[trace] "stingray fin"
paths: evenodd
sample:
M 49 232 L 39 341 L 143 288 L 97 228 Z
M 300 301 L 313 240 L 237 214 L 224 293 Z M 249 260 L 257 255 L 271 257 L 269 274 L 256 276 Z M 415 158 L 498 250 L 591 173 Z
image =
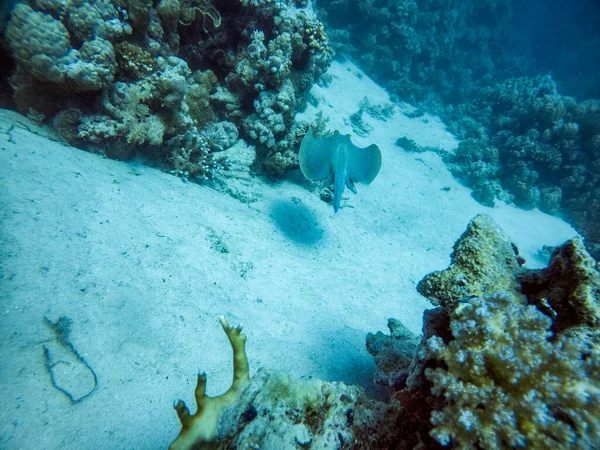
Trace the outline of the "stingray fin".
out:
M 301 170 L 305 177 L 310 180 L 321 180 L 331 178 L 332 174 L 330 160 L 332 147 L 330 142 L 331 138 L 315 138 L 310 128 L 301 142 L 298 158 Z
M 377 145 L 373 144 L 364 148 L 360 148 L 350 143 L 353 147 L 348 153 L 347 174 L 351 181 L 355 183 L 358 182 L 366 184 L 370 184 L 377 176 L 381 167 L 382 157 L 381 152 Z

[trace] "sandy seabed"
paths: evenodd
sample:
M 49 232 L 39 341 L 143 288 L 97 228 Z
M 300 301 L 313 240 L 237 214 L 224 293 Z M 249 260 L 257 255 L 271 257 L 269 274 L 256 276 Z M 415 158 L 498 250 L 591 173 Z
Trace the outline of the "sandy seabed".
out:
M 541 267 L 547 262 L 539 253 L 543 245 L 557 245 L 577 234 L 567 223 L 537 211 L 524 211 L 503 204 L 489 209 L 473 201 L 468 190 L 455 181 L 435 152 L 407 153 L 394 143 L 404 135 L 419 144 L 452 151 L 458 143 L 436 117 L 407 118 L 408 105 L 396 105 L 394 116 L 383 121 L 363 113 L 363 121 L 374 128 L 367 137 L 351 137 L 358 146 L 376 143 L 384 154 L 381 173 L 369 187 L 358 185 L 358 196 L 346 191 L 338 214 L 302 183 L 297 173 L 276 184 L 256 180 L 252 189 L 258 200 L 248 205 L 213 189 L 191 183 L 136 162 L 119 162 L 63 145 L 21 116 L 9 111 L 0 112 L 0 449 L 165 449 L 180 431 L 172 401 L 181 398 L 192 405 L 197 370 L 207 371 L 209 396 L 226 391 L 231 380 L 231 350 L 217 320 L 222 313 L 231 323 L 244 323 L 251 374 L 260 366 L 304 376 L 370 386 L 375 363 L 364 347 L 367 332 L 385 331 L 388 317 L 397 318 L 416 334 L 420 331 L 422 311 L 431 305 L 414 290 L 417 283 L 426 273 L 447 267 L 453 244 L 477 213 L 489 213 L 518 245 L 529 267 Z M 388 94 L 350 63 L 335 62 L 328 73 L 334 78 L 329 86 L 312 88 L 319 107 L 310 106 L 300 117 L 309 119 L 322 110 L 330 128 L 353 133 L 349 119 L 365 96 L 375 106 L 389 103 Z M 70 318 L 69 348 L 59 342 L 54 326 L 61 317 Z M 82 396 L 94 387 L 92 370 L 98 379 L 93 393 L 75 404 L 52 383 Z

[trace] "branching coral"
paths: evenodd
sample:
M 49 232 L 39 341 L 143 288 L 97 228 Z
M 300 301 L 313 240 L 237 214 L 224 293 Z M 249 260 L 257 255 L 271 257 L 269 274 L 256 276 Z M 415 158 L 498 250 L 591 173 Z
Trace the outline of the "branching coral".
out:
M 245 52 L 247 57 L 239 60 L 234 71 L 227 75 L 226 81 L 231 87 L 240 84 L 247 89 L 259 92 L 269 88 L 279 88 L 284 81 L 289 77 L 291 69 L 291 59 L 292 51 L 290 33 L 283 33 L 265 45 L 265 33 L 256 29 L 251 36 L 251 41 L 248 45 Z
M 169 450 L 187 450 L 191 449 L 200 443 L 207 442 L 214 438 L 217 431 L 218 420 L 224 410 L 234 405 L 236 399 L 249 383 L 249 368 L 245 350 L 246 336 L 241 333 L 241 326 L 231 327 L 222 315 L 219 320 L 231 344 L 233 351 L 233 379 L 232 386 L 222 395 L 215 397 L 208 397 L 205 393 L 207 377 L 205 373 L 199 373 L 195 394 L 197 410 L 193 416 L 183 401 L 179 400 L 174 407 L 182 425 L 182 429 L 178 437 L 170 446 Z
M 219 141 L 219 131 L 216 131 L 212 143 L 206 135 L 192 131 L 188 131 L 184 136 L 177 136 L 167 141 L 165 146 L 168 150 L 166 163 L 172 173 L 185 179 L 200 181 L 211 179 L 215 176 L 215 171 L 225 168 L 226 164 L 226 158 L 215 158 L 210 145 L 231 145 L 226 135 L 223 140 Z
M 198 411 L 192 416 L 182 400 L 176 403 L 175 408 L 182 424 L 181 433 L 169 448 L 173 450 L 188 450 L 194 448 L 202 448 L 208 450 L 253 449 L 276 450 L 300 448 L 346 448 L 351 443 L 356 443 L 362 428 L 380 412 L 370 409 L 374 403 L 367 399 L 361 387 L 348 386 L 340 382 L 327 382 L 316 379 L 298 379 L 288 374 L 260 369 L 252 379 L 248 379 L 248 364 L 244 349 L 246 337 L 240 333 L 241 329 L 232 327 L 221 316 L 220 321 L 230 340 L 234 353 L 234 380 L 231 388 L 223 395 L 212 398 L 205 395 L 206 375 L 200 373 L 195 393 Z
M 592 449 L 600 445 L 600 378 L 599 275 L 595 263 L 578 239 L 566 243 L 555 251 L 549 267 L 541 270 L 524 270 L 505 235 L 488 217 L 478 216 L 469 225 L 467 230 L 455 244 L 451 265 L 447 270 L 427 275 L 417 288 L 441 306 L 424 314 L 423 337 L 406 382 L 393 385 L 399 391 L 393 395 L 401 411 L 402 423 L 415 423 L 409 411 L 428 416 L 432 422 L 431 436 L 441 445 L 461 449 L 487 449 L 524 448 L 539 449 L 562 448 Z
M 277 137 L 283 136 L 293 120 L 293 108 L 295 100 L 293 87 L 291 81 L 287 80 L 282 88 L 279 92 L 269 91 L 263 92 L 254 103 L 255 113 L 248 116 L 244 121 L 244 127 L 251 138 L 256 140 L 268 148 L 274 148 L 277 143 Z

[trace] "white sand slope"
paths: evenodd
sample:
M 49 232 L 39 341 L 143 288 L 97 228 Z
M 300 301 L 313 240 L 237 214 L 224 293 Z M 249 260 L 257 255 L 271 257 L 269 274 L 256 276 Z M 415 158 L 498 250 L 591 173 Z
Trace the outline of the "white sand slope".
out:
M 453 179 L 435 153 L 410 154 L 393 145 L 398 137 L 406 135 L 420 144 L 452 149 L 457 143 L 436 118 L 407 119 L 397 107 L 395 116 L 384 122 L 365 115 L 363 120 L 375 128 L 367 138 L 352 138 L 357 145 L 378 144 L 384 156 L 380 176 L 368 187 L 358 185 L 358 195 L 347 192 L 339 213 L 293 179 L 274 185 L 254 183 L 260 200 L 247 206 L 229 196 L 135 163 L 113 161 L 63 145 L 26 130 L 27 120 L 8 112 L 0 113 L 0 276 L 0 449 L 150 449 L 165 448 L 178 433 L 179 425 L 171 404 L 179 397 L 192 404 L 197 370 L 208 372 L 208 393 L 215 396 L 227 388 L 231 378 L 230 348 L 216 318 L 221 314 L 245 327 L 251 372 L 261 366 L 305 376 L 369 385 L 374 365 L 364 345 L 366 332 L 385 330 L 388 317 L 398 318 L 416 333 L 420 330 L 422 313 L 429 303 L 415 292 L 415 284 L 428 272 L 447 267 L 452 246 L 475 213 L 489 212 L 516 242 L 531 267 L 545 263 L 536 256 L 542 245 L 556 245 L 576 234 L 566 223 L 536 211 L 527 212 L 503 205 L 493 209 L 482 207 Z M 61 351 L 43 317 L 56 321 L 62 314 L 72 319 L 71 343 L 98 376 L 98 388 L 86 399 L 74 405 L 52 385 L 44 357 L 43 344 L 54 349 L 53 358 L 60 359 Z M 366 95 L 374 105 L 388 102 L 385 92 L 349 63 L 334 63 L 330 71 L 333 81 L 328 88 L 315 87 L 313 92 L 331 127 L 349 133 L 348 118 Z M 67 360 L 52 367 L 58 378 L 66 374 L 74 389 L 82 389 L 77 377 L 90 377 Z M 304 116 L 311 117 L 317 110 L 311 106 Z

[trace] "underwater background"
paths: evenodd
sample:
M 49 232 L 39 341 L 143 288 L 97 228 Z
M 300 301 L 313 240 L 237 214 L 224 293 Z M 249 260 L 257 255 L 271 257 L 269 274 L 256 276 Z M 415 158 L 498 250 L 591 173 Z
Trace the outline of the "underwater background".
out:
M 600 448 L 600 226 L 600 2 L 407 0 L 1 0 L 0 15 L 0 449 L 195 449 L 409 449 Z

